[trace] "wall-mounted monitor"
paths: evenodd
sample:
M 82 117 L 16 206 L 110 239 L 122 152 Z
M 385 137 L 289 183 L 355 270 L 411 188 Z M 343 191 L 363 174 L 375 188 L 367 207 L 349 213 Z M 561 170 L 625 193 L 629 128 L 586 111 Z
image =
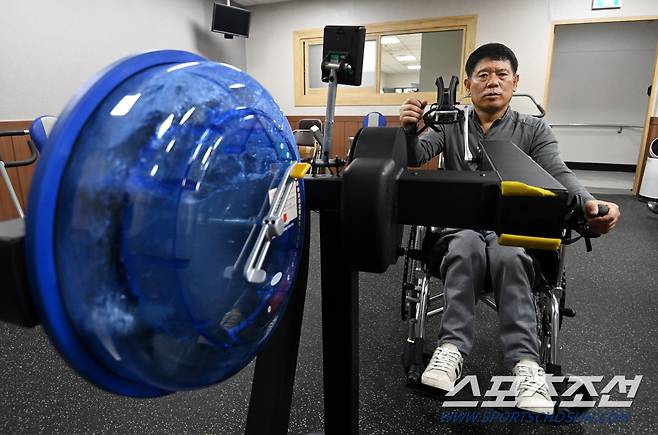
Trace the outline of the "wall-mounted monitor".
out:
M 340 63 L 342 66 L 337 72 L 337 78 L 338 84 L 360 86 L 362 81 L 362 75 L 364 51 L 366 35 L 366 28 L 363 26 L 325 26 L 324 30 L 323 47 L 322 82 L 329 82 L 330 70 L 326 66 L 327 62 L 336 64 Z M 350 65 L 347 69 L 344 64 Z
M 237 36 L 248 37 L 250 24 L 250 11 L 240 8 L 232 6 L 228 6 L 224 4 L 214 3 L 211 30 L 214 32 L 223 33 L 226 38 L 233 38 L 233 36 Z

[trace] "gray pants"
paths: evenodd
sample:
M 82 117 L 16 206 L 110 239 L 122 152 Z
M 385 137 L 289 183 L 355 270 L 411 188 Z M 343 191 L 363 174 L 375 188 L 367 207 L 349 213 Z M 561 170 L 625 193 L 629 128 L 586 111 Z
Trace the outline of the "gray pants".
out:
M 481 296 L 486 282 L 486 275 L 489 271 L 498 310 L 501 337 L 505 359 L 513 363 L 523 358 L 529 358 L 539 362 L 536 316 L 531 287 L 534 280 L 534 271 L 531 258 L 522 248 L 502 246 L 497 243 L 497 235 L 493 232 L 478 232 L 470 230 L 445 230 L 445 234 L 439 239 L 439 243 L 447 247 L 447 252 L 440 266 L 440 271 L 444 286 L 444 309 L 439 336 L 439 343 L 452 343 L 465 355 L 469 354 L 473 346 L 475 305 Z

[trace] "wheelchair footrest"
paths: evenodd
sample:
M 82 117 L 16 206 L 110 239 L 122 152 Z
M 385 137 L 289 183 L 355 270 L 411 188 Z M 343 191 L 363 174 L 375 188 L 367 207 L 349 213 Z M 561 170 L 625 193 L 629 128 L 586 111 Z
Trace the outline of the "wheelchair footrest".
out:
M 424 340 L 421 338 L 415 338 L 417 339 L 413 342 L 406 341 L 404 347 L 402 358 L 403 367 L 405 368 L 405 372 L 409 372 L 409 367 L 416 366 L 420 367 L 421 371 L 425 364 L 423 352 L 424 346 Z
M 546 363 L 546 373 L 551 374 L 557 376 L 561 376 L 562 374 L 562 367 L 563 366 L 549 363 Z
M 406 385 L 413 393 L 424 397 L 431 398 L 439 400 L 444 400 L 446 393 L 441 390 L 423 384 L 419 381 L 413 383 L 408 380 Z

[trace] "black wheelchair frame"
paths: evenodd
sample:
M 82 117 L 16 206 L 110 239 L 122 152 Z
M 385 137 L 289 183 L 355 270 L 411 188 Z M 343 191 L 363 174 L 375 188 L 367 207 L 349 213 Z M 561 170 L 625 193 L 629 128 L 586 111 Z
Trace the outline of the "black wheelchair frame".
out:
M 444 311 L 442 291 L 432 295 L 431 284 L 440 280 L 435 269 L 428 264 L 432 242 L 437 240 L 430 235 L 438 229 L 424 226 L 410 226 L 407 247 L 403 248 L 404 258 L 403 280 L 401 292 L 401 318 L 408 324 L 407 335 L 402 354 L 402 361 L 408 387 L 433 396 L 441 396 L 440 391 L 420 384 L 421 375 L 429 361 L 434 346 L 426 351 L 426 323 L 429 318 L 440 314 Z M 582 202 L 576 201 L 570 227 L 564 230 L 561 246 L 558 251 L 527 250 L 534 262 L 535 282 L 532 290 L 536 309 L 540 364 L 546 367 L 546 373 L 557 376 L 563 376 L 560 333 L 564 317 L 575 317 L 576 312 L 566 306 L 567 282 L 565 268 L 566 247 L 584 238 L 589 252 L 591 248 L 590 239 L 598 236 L 587 229 L 582 210 Z M 497 312 L 497 306 L 490 288 L 485 288 L 480 301 Z M 556 403 L 556 410 L 561 409 L 560 402 L 568 398 L 562 396 L 566 387 L 566 383 L 556 385 L 556 392 L 561 395 Z M 591 394 L 583 387 L 577 389 L 572 395 L 582 394 L 585 401 L 592 400 Z M 583 413 L 589 408 L 574 408 L 569 411 Z M 598 214 L 602 216 L 608 212 L 602 206 Z M 580 235 L 572 238 L 574 230 Z

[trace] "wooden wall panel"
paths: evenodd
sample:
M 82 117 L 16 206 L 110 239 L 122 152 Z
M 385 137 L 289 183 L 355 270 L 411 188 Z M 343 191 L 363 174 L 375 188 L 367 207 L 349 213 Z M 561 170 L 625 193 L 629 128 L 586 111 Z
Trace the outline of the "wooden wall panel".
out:
M 24 203 L 24 208 L 27 208 L 28 194 L 29 194 L 32 178 L 36 167 L 36 163 L 31 165 L 16 168 L 21 187 L 21 193 Z M 29 136 L 12 137 L 15 158 L 18 160 L 24 160 L 30 158 L 30 151 L 28 141 Z
M 0 178 L 0 221 L 3 221 L 19 217 L 14 207 L 5 183 L 4 179 Z M 10 161 L 15 160 L 13 148 L 13 144 L 11 138 L 5 137 L 0 137 L 0 158 L 4 161 Z M 20 185 L 17 170 L 9 168 L 7 170 L 13 186 L 22 204 Z
M 0 138 L 0 158 L 6 161 L 10 161 L 28 158 L 30 153 L 27 143 L 28 136 L 21 137 L 6 137 Z M 34 169 L 33 164 L 29 167 L 17 168 L 8 168 L 7 170 L 14 189 L 24 210 L 25 212 L 31 179 Z M 10 197 L 4 181 L 0 180 L 0 220 L 5 220 L 17 218 L 18 216 Z M 24 130 L 29 128 L 30 121 L 0 121 L 0 131 L 17 130 Z

